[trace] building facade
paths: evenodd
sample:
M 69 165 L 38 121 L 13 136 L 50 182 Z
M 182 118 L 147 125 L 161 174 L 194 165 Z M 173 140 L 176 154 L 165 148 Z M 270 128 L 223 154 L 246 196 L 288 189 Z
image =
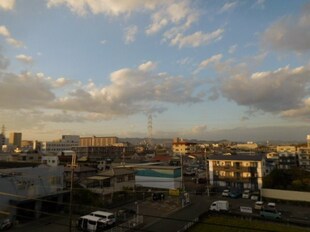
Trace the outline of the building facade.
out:
M 91 137 L 82 137 L 81 136 L 80 141 L 78 146 L 86 147 L 95 146 L 110 146 L 114 144 L 118 143 L 118 138 L 116 137 L 99 137 L 93 136 Z
M 246 189 L 257 190 L 262 188 L 262 178 L 265 172 L 265 160 L 262 154 L 249 155 L 247 154 L 243 154 L 227 155 L 219 154 L 210 156 L 209 157 L 209 180 L 211 185 L 219 187 L 232 188 L 240 190 Z
M 0 210 L 3 212 L 7 212 L 11 220 L 26 221 L 37 218 L 44 212 L 49 212 L 53 210 L 58 211 L 62 206 L 64 184 L 63 177 L 63 166 L 55 167 L 49 167 L 42 165 L 43 166 L 4 169 L 0 169 L 0 192 L 5 193 L 0 198 Z
M 195 152 L 196 151 L 196 147 L 197 143 L 190 142 L 184 141 L 185 140 L 179 138 L 175 138 L 173 141 L 172 145 L 172 149 L 173 153 L 178 154 L 190 154 Z
M 44 153 L 49 154 L 47 153 L 52 153 L 56 154 L 60 152 L 72 150 L 72 147 L 75 147 L 79 145 L 79 141 L 80 137 L 77 135 L 63 135 L 61 139 L 56 141 L 46 142 L 42 142 L 41 145 L 41 152 Z
M 15 146 L 13 147 L 17 147 L 21 148 L 22 142 L 22 133 L 17 132 L 13 132 L 9 134 L 9 144 Z

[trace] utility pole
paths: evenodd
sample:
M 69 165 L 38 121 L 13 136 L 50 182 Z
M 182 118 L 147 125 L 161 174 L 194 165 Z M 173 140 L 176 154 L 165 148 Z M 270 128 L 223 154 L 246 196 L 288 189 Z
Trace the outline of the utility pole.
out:
M 76 161 L 76 157 L 77 159 L 75 152 L 72 156 L 71 165 L 69 165 L 71 169 L 70 184 L 70 198 L 69 215 L 69 232 L 73 231 L 72 230 L 72 209 L 73 193 L 73 184 L 74 174 L 74 170 L 77 166 Z

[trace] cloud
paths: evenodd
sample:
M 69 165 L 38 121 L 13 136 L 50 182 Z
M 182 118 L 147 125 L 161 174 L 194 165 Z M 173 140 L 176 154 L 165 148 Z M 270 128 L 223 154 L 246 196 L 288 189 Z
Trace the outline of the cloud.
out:
M 156 33 L 162 29 L 170 24 L 178 25 L 180 28 L 177 30 L 183 30 L 183 31 L 190 27 L 190 25 L 196 21 L 198 20 L 199 14 L 197 10 L 192 8 L 190 5 L 190 1 L 177 1 L 171 2 L 173 1 L 167 1 L 167 3 L 154 13 L 152 14 L 151 19 L 152 17 L 152 22 L 148 27 L 146 30 L 146 34 L 150 35 Z
M 56 7 L 63 5 L 67 7 L 73 12 L 81 16 L 91 13 L 94 14 L 104 14 L 113 16 L 117 16 L 123 14 L 128 14 L 134 11 L 139 11 L 147 9 L 149 10 L 153 9 L 159 5 L 164 3 L 168 1 L 163 0 L 159 0 L 155 1 L 151 0 L 134 0 L 126 1 L 104 0 L 77 0 L 79 1 L 71 0 L 48 0 L 47 5 L 49 8 Z
M 252 8 L 257 8 L 264 9 L 265 7 L 265 0 L 257 0 L 252 6 Z
M 236 44 L 231 46 L 230 47 L 228 51 L 229 55 L 230 54 L 236 53 L 235 52 L 237 49 L 238 45 Z
M 296 119 L 297 118 L 304 121 L 310 122 L 310 97 L 304 99 L 301 104 L 297 108 L 293 109 L 291 109 L 281 112 L 281 114 L 283 117 Z
M 219 13 L 222 13 L 232 10 L 237 6 L 238 2 L 234 1 L 236 2 L 229 2 L 225 3 L 221 9 L 220 9 Z
M 25 55 L 23 54 L 19 54 L 21 55 L 18 55 L 17 54 L 16 59 L 26 64 L 30 64 L 33 63 L 33 58 L 30 56 Z
M 0 72 L 0 108 L 5 109 L 36 109 L 34 108 L 44 107 L 55 98 L 55 94 L 51 90 L 51 84 L 49 80 L 29 73 L 24 73 L 17 75 L 10 73 L 6 73 Z
M 0 0 L 0 10 L 1 8 L 6 11 L 13 10 L 15 6 L 15 0 Z
M 125 38 L 125 43 L 128 44 L 134 42 L 135 40 L 136 33 L 138 32 L 138 27 L 135 25 L 134 25 L 127 27 L 125 30 L 125 35 L 124 40 Z
M 203 101 L 203 93 L 196 93 L 196 88 L 202 84 L 199 80 L 171 76 L 163 73 L 159 74 L 154 74 L 147 71 L 153 66 L 153 62 L 148 62 L 139 66 L 138 69 L 132 69 L 124 68 L 111 73 L 110 77 L 111 85 L 100 87 L 91 82 L 86 86 L 71 91 L 69 95 L 58 99 L 53 104 L 52 108 L 62 109 L 70 111 L 95 113 L 103 119 L 109 119 L 113 117 L 126 116 L 150 111 L 159 113 L 165 110 L 164 104 L 191 104 Z
M 266 29 L 262 36 L 262 41 L 264 46 L 280 51 L 290 51 L 305 52 L 310 50 L 310 4 L 304 6 L 304 10 L 297 16 L 292 16 L 292 15 L 284 17 L 279 20 Z
M 196 32 L 190 35 L 188 35 L 184 36 L 183 34 L 179 33 L 174 36 L 175 37 L 170 37 L 170 35 L 166 34 L 166 38 L 170 40 L 170 44 L 176 46 L 180 48 L 187 47 L 198 47 L 204 45 L 208 45 L 209 43 L 217 41 L 221 39 L 224 32 L 224 29 L 218 29 L 214 31 L 209 33 L 204 33 L 201 31 Z
M 0 26 L 0 35 L 6 37 L 10 37 L 10 33 L 8 29 L 7 30 L 6 26 L 2 26 L 4 25 Z
M 0 46 L 0 71 L 1 69 L 3 70 L 7 68 L 9 64 L 9 60 L 2 54 L 2 50 Z
M 142 71 L 150 71 L 156 68 L 156 63 L 152 62 L 153 61 L 149 61 L 145 63 L 144 63 L 140 65 L 139 65 L 138 69 Z
M 218 54 L 214 55 L 211 57 L 207 59 L 202 61 L 199 65 L 198 67 L 201 68 L 205 68 L 211 63 L 218 63 L 222 58 L 223 57 L 222 54 Z
M 207 125 L 197 125 L 199 126 L 194 126 L 191 131 L 193 133 L 191 134 L 198 135 L 202 135 L 206 133 L 207 129 Z
M 309 96 L 310 78 L 310 70 L 304 67 L 293 68 L 285 67 L 275 71 L 261 72 L 254 73 L 250 75 L 243 74 L 235 75 L 223 81 L 221 88 L 222 95 L 231 100 L 235 101 L 237 104 L 247 106 L 257 110 L 268 112 L 278 113 L 299 107 L 303 102 L 305 98 Z
M 15 39 L 11 37 L 6 39 L 7 43 L 8 43 L 13 46 L 19 48 L 19 47 L 23 47 L 24 46 L 23 42 Z
M 0 35 L 5 37 L 6 38 L 6 42 L 11 45 L 15 47 L 21 47 L 23 46 L 23 42 L 21 41 L 16 40 L 15 38 L 11 37 L 11 33 L 10 32 L 7 28 L 7 27 L 3 25 L 1 26 L 0 27 Z

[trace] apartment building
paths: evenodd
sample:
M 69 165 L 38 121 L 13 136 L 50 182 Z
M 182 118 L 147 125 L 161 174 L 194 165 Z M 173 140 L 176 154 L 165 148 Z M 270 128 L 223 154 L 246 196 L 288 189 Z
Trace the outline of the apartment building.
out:
M 210 184 L 214 186 L 239 189 L 239 190 L 246 189 L 257 190 L 262 187 L 262 178 L 265 172 L 265 160 L 262 154 L 253 154 L 248 153 L 238 154 L 233 154 L 228 153 L 224 154 L 220 154 L 214 155 L 209 156 L 209 176 Z
M 118 143 L 118 137 L 99 137 L 94 136 L 90 137 L 82 137 L 81 136 L 80 141 L 78 146 L 84 147 L 97 146 L 110 146 L 115 144 Z
M 197 143 L 184 141 L 184 140 L 179 138 L 175 138 L 173 141 L 172 145 L 172 149 L 173 153 L 180 154 L 187 154 L 194 153 L 196 151 L 196 147 Z
M 77 135 L 62 135 L 62 138 L 59 140 L 47 142 L 47 141 L 41 143 L 41 152 L 46 154 L 51 153 L 57 154 L 57 153 L 69 150 L 72 150 L 72 147 L 75 147 L 79 145 L 79 143 L 80 137 Z
M 9 135 L 9 145 L 13 145 L 12 146 L 21 148 L 22 140 L 22 133 L 18 132 L 11 132 Z

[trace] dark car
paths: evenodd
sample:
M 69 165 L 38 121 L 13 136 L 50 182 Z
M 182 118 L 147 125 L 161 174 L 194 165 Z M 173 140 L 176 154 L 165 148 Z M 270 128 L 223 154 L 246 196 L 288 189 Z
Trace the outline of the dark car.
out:
M 152 197 L 154 201 L 160 200 L 164 200 L 165 198 L 165 194 L 161 192 L 156 192 L 154 193 L 153 193 Z
M 229 193 L 229 197 L 234 199 L 239 198 L 242 196 L 242 193 L 238 191 L 232 191 Z

